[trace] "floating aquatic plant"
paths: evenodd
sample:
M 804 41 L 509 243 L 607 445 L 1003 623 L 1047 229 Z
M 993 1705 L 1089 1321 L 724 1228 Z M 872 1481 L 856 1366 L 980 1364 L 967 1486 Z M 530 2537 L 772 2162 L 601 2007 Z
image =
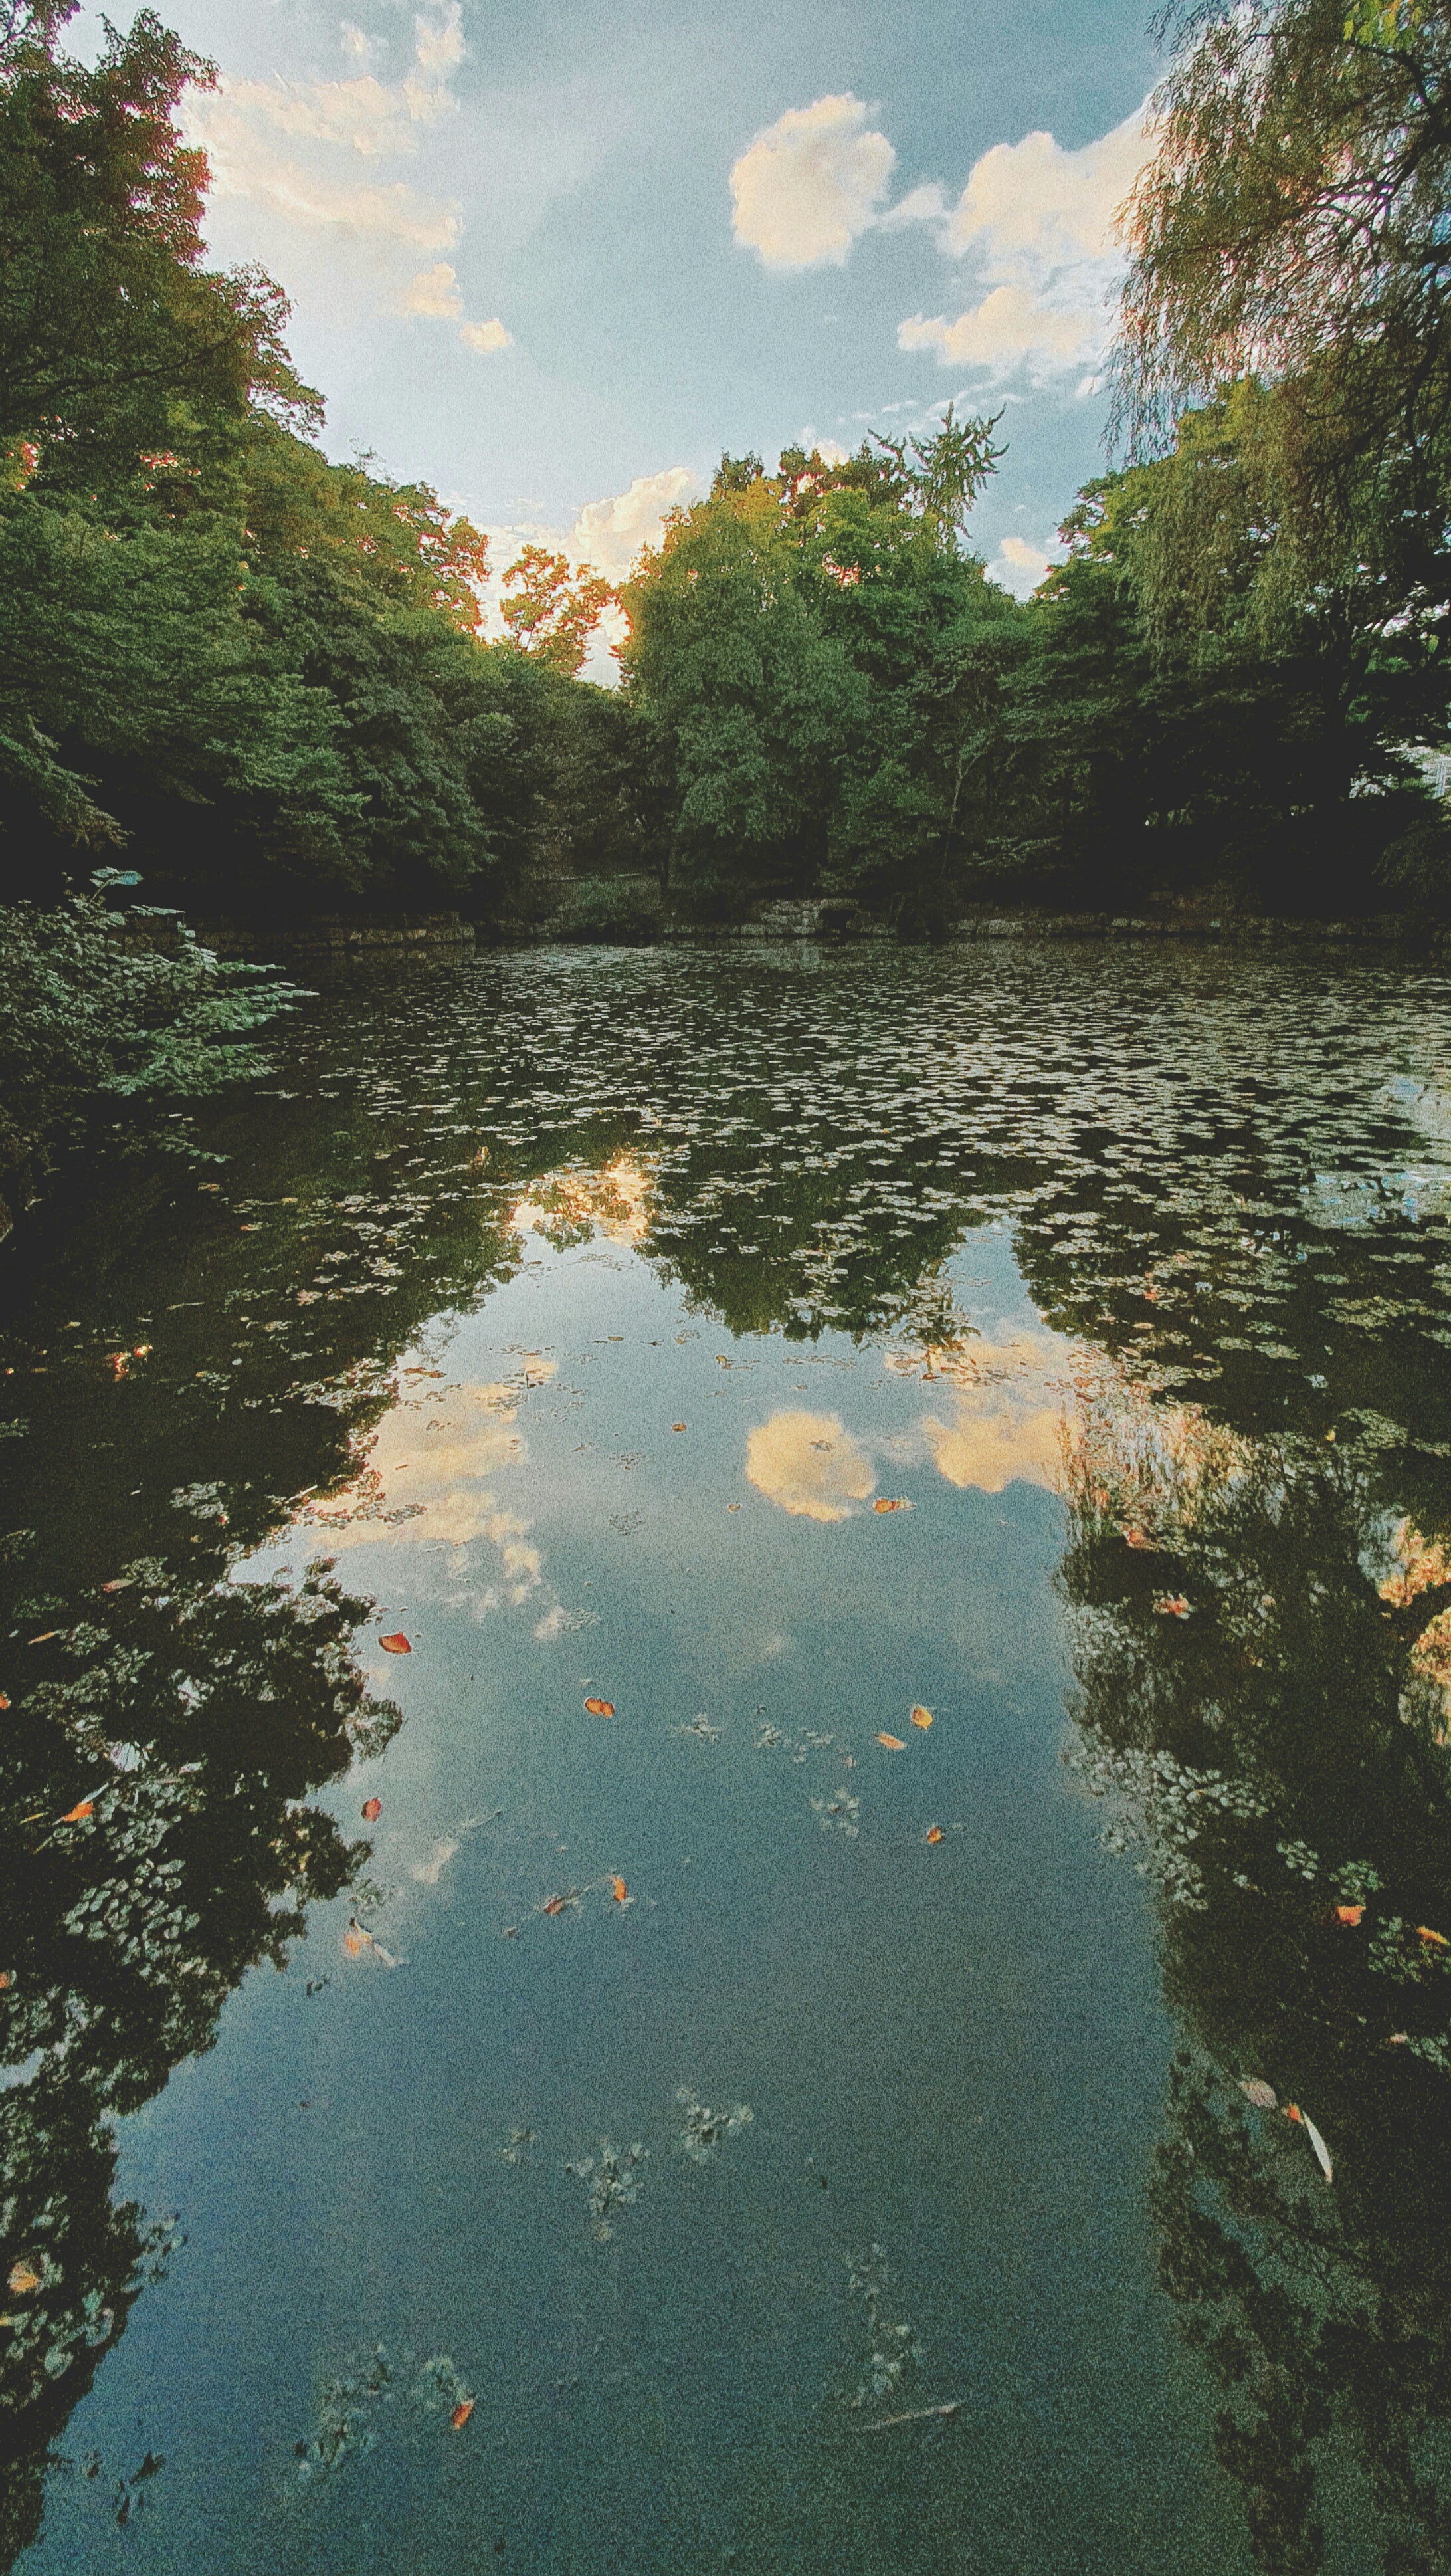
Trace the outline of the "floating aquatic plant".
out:
M 686 2127 L 678 2142 L 680 2150 L 697 2163 L 704 2163 L 724 2139 L 739 2132 L 754 2122 L 754 2112 L 748 2104 L 737 2105 L 731 2112 L 714 2112 L 701 2102 L 689 2086 L 681 2086 L 675 2098 L 686 2112 Z
M 566 2163 L 564 2169 L 586 2185 L 593 2234 L 603 2243 L 614 2233 L 612 2221 L 623 2210 L 637 2202 L 642 2185 L 642 2168 L 649 2159 L 649 2151 L 639 2142 L 617 2151 L 606 2138 L 600 2139 L 598 2157 L 584 2157 Z

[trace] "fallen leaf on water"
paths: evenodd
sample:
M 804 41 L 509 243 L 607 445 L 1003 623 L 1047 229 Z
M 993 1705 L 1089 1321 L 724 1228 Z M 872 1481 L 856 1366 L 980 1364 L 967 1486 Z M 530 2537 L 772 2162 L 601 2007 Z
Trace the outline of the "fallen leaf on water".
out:
M 579 1890 L 572 1890 L 565 1894 L 553 1894 L 543 1905 L 540 1910 L 545 1917 L 557 1917 L 565 1911 L 579 1906 Z
M 68 1823 L 85 1820 L 93 1813 L 94 1801 L 88 1798 L 80 1802 L 60 1818 L 60 1823 Z
M 921 1705 L 914 1705 L 911 1710 L 911 1722 L 917 1727 L 924 1730 L 930 1728 L 933 1722 L 933 1711 Z
M 381 1801 L 376 1795 L 366 1801 L 361 1810 L 362 1818 L 370 1823 L 377 1820 L 381 1813 Z
M 1304 2128 L 1327 2182 L 1333 2181 L 1333 2167 L 1329 2151 L 1321 2134 L 1312 2120 L 1295 2103 L 1285 2105 L 1286 2117 Z
M 1277 2105 L 1277 2097 L 1273 2087 L 1261 2078 L 1241 2078 L 1239 2087 L 1252 2105 L 1263 2110 L 1273 2110 Z
M 0 1711 L 5 1711 L 9 1709 L 11 1704 L 8 1697 L 0 1692 Z
M 459 2402 L 453 2409 L 450 2420 L 452 2429 L 456 2431 L 461 2430 L 468 2422 L 475 2408 L 476 2401 L 471 2397 Z
M 606 1700 L 592 1697 L 585 1700 L 583 1705 L 586 1713 L 607 1718 L 615 1714 L 614 1705 Z
M 103 1594 L 113 1594 L 124 1588 L 131 1588 L 136 1578 L 130 1577 L 122 1577 L 108 1580 L 102 1583 L 100 1589 Z
M 611 1880 L 613 1897 L 616 1904 L 624 1905 L 629 1901 L 626 1883 L 622 1876 L 613 1875 Z
M 379 1642 L 384 1651 L 394 1654 L 407 1654 L 412 1652 L 410 1641 L 401 1631 L 379 1637 Z
M 873 1509 L 876 1514 L 881 1515 L 907 1510 L 913 1507 L 908 1498 L 879 1498 L 873 1502 Z
M 678 1422 L 671 1425 L 672 1432 L 679 1433 L 683 1432 L 687 1429 L 687 1425 L 683 1422 Z
M 906 1749 L 905 1741 L 888 1732 L 878 1732 L 876 1739 L 884 1748 L 896 1750 Z
M 48 1631 L 42 1632 L 27 1641 L 29 1645 L 34 1646 L 44 1642 L 50 1642 L 62 1633 L 58 1628 Z
M 1183 1620 L 1192 1615 L 1191 1606 L 1185 1596 L 1166 1596 L 1155 1598 L 1153 1606 L 1156 1613 Z
M 1451 1943 L 1444 1934 L 1427 1926 L 1416 1926 L 1418 1936 L 1425 1942 L 1441 1947 L 1451 1947 Z
M 1340 1905 L 1335 1908 L 1335 1917 L 1340 1924 L 1354 1928 L 1362 1921 L 1366 1906 L 1362 1903 L 1353 1905 Z
M 936 1844 L 945 1839 L 944 1830 L 937 1824 L 929 1828 L 925 1838 L 928 1844 Z
M 342 1945 L 348 1956 L 359 1957 L 368 1946 L 366 1936 L 356 1929 L 349 1929 L 343 1937 Z
M 8 2274 L 8 2286 L 11 2292 L 17 2295 L 27 2295 L 41 2286 L 41 2274 L 30 2265 L 22 2260 L 15 2263 Z
M 1123 1534 L 1126 1544 L 1132 1548 L 1157 1551 L 1157 1541 L 1137 1525 L 1124 1527 Z

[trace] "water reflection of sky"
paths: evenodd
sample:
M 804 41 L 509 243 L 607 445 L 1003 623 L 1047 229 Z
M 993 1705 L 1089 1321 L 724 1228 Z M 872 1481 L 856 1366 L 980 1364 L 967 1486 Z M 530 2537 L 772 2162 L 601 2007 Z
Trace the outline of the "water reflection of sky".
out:
M 15 1601 L 17 1814 L 57 1814 L 99 1780 L 57 1894 L 27 1844 L 23 1936 L 78 2031 L 151 2001 L 181 2032 L 119 2123 L 73 2049 L 79 2090 L 48 2108 L 52 2033 L 12 2071 L 28 2173 L 66 2177 L 56 2261 L 85 2282 L 105 2193 L 182 2214 L 192 2239 L 58 2418 L 77 2470 L 55 2474 L 37 2565 L 388 2570 L 729 2563 L 925 2576 L 969 2538 L 980 2568 L 1160 2566 L 1166 2515 L 1187 2569 L 1249 2568 L 1249 2530 L 1327 2517 L 1326 2567 L 1358 2576 L 1415 2517 L 1385 2425 L 1434 2444 L 1444 2420 L 1406 2356 L 1441 2348 L 1437 2194 L 1448 2175 L 1438 1927 L 1451 1939 L 1447 1812 L 1445 1142 L 1423 1114 L 1445 1007 L 1374 974 L 1237 992 L 1210 970 L 882 959 L 870 996 L 837 966 L 526 958 L 441 978 L 422 1017 L 404 995 L 331 1003 L 295 1035 L 276 1101 L 226 1128 L 227 1172 L 18 1329 L 17 1516 L 41 1533 Z M 65 1929 L 142 1822 L 162 1857 L 193 1811 L 209 1818 L 184 1900 L 205 1902 L 215 2045 L 181 1901 L 153 1944 Z M 269 1968 L 256 1930 L 318 1819 L 359 1851 Z M 355 1671 L 402 1712 L 388 1725 L 288 1730 Z M 1284 2114 L 1246 2106 L 1245 2076 L 1302 2105 L 1335 2150 L 1335 2198 Z M 340 1580 L 373 1602 L 344 1652 L 316 1587 Z M 1323 2398 L 1339 2425 L 1319 2499 L 1304 2444 Z M 116 2136 L 114 2188 L 74 2141 Z M 171 1742 L 170 1674 L 196 1724 Z

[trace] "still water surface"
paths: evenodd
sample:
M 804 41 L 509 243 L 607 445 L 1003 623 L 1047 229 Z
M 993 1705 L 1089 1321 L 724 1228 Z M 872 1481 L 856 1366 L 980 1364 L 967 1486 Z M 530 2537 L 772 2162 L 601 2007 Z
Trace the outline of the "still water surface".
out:
M 278 1038 L 262 1093 L 210 1120 L 209 1161 L 126 1182 L 84 1242 L 11 1267 L 3 1325 L 4 2263 L 0 2564 L 107 2575 L 452 2576 L 458 2569 L 1011 2576 L 1451 2567 L 1451 1252 L 1451 983 L 1429 971 L 1091 952 L 977 958 L 559 953 L 478 962 L 313 1003 Z

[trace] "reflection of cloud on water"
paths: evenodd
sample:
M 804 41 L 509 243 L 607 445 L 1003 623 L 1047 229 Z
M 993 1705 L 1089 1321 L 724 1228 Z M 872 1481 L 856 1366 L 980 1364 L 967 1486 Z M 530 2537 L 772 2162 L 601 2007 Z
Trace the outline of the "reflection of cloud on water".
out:
M 870 1495 L 877 1480 L 865 1451 L 844 1428 L 839 1417 L 790 1408 L 777 1413 L 749 1433 L 745 1474 L 756 1488 L 786 1512 L 824 1522 L 837 1522 L 851 1516 L 853 1505 Z
M 939 1471 L 951 1484 L 997 1494 L 1017 1480 L 1055 1489 L 1062 1481 L 1063 1395 L 1068 1346 L 1035 1334 L 998 1345 L 979 1339 L 935 1353 L 931 1376 L 952 1388 L 952 1413 L 946 1422 L 933 1412 L 923 1416 L 921 1430 Z
M 519 1383 L 453 1384 L 394 1405 L 377 1428 L 363 1468 L 351 1486 L 309 1510 L 306 1525 L 326 1531 L 334 1553 L 386 1538 L 388 1545 L 441 1545 L 460 1551 L 482 1540 L 497 1550 L 502 1584 L 467 1596 L 476 1613 L 524 1601 L 542 1580 L 543 1557 L 527 1536 L 531 1524 L 503 1505 L 484 1480 L 523 1463 L 528 1451 L 516 1429 Z M 540 1386 L 556 1373 L 557 1362 L 542 1355 L 528 1355 L 523 1382 Z

